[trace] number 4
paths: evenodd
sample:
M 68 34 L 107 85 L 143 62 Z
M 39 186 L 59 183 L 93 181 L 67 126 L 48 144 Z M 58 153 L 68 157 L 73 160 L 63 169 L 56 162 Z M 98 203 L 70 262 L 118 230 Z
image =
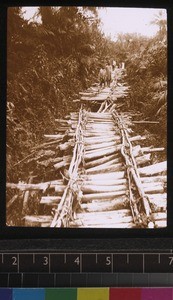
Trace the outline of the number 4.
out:
M 78 265 L 80 264 L 80 260 L 79 255 L 75 260 L 74 262 Z

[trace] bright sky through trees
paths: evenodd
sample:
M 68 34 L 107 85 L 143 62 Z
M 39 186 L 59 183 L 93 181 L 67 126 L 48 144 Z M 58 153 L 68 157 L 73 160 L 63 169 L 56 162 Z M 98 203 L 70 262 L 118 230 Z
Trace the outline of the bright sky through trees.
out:
M 139 33 L 139 34 L 151 37 L 151 36 L 155 35 L 158 30 L 158 26 L 151 23 L 159 13 L 161 11 L 165 20 L 166 18 L 166 10 L 162 9 L 140 8 L 124 8 L 106 7 L 108 8 L 99 9 L 99 16 L 101 20 L 101 28 L 104 33 L 109 36 L 114 40 L 115 40 L 118 33 Z M 24 14 L 24 18 L 29 19 L 33 17 L 36 13 L 39 7 L 23 7 Z M 40 18 L 35 18 L 35 21 L 40 21 Z
M 99 15 L 101 19 L 103 31 L 107 34 L 110 34 L 113 39 L 116 38 L 117 33 L 138 33 L 142 35 L 151 36 L 155 35 L 158 30 L 158 26 L 151 24 L 151 23 L 159 13 L 161 10 L 163 15 L 163 16 L 166 20 L 166 10 L 162 9 L 158 9 L 136 8 L 105 8 L 107 9 L 100 10 Z

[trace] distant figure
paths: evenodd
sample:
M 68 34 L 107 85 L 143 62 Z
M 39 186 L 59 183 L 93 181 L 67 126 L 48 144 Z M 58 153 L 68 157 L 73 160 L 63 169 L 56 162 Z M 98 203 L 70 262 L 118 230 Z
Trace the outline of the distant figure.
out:
M 116 61 L 114 59 L 112 62 L 112 69 L 114 72 L 116 65 Z
M 122 67 L 123 71 L 125 68 L 125 64 L 126 63 L 122 62 Z
M 99 72 L 99 75 L 100 87 L 103 87 L 101 86 L 105 87 L 106 75 L 106 71 L 104 67 L 102 65 Z
M 106 65 L 106 69 L 105 67 L 106 71 L 106 78 L 107 86 L 110 87 L 111 80 L 112 78 L 111 79 L 112 68 L 110 63 L 108 62 Z

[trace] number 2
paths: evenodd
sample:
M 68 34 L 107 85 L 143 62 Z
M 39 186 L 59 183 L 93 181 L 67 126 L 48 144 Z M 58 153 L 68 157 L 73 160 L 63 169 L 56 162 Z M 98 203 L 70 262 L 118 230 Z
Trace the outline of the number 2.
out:
M 12 265 L 17 265 L 17 258 L 18 257 L 14 256 L 12 258 Z

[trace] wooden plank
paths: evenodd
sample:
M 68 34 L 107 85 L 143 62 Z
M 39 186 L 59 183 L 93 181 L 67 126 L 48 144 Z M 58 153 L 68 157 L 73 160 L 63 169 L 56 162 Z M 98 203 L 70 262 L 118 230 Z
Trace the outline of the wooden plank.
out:
M 82 178 L 86 180 L 108 180 L 123 179 L 125 176 L 125 172 L 123 171 L 119 172 L 117 172 L 103 173 L 100 172 L 100 174 L 85 175 L 81 175 Z
M 108 162 L 115 159 L 120 158 L 120 154 L 118 153 L 115 154 L 106 156 L 105 156 L 101 158 L 97 159 L 96 159 L 93 161 L 87 162 L 85 163 L 85 167 L 86 169 L 89 168 L 93 167 L 98 166 L 101 164 Z
M 50 205 L 50 206 L 58 204 L 60 202 L 61 198 L 60 196 L 45 196 L 41 198 L 40 204 L 43 204 Z
M 167 162 L 165 161 L 158 163 L 145 167 L 141 168 L 138 169 L 141 176 L 146 176 L 158 174 L 164 172 L 166 172 L 167 168 Z
M 32 215 L 28 215 L 24 217 L 25 222 L 25 226 L 29 226 L 34 227 L 41 226 L 41 223 L 50 223 L 52 220 L 52 216 L 48 215 L 36 215 L 38 216 Z
M 165 175 L 161 175 L 159 176 L 155 176 L 145 177 L 141 177 L 141 181 L 144 183 L 151 182 L 149 183 L 154 182 L 162 182 L 166 183 L 167 181 L 167 176 Z
M 86 174 L 97 174 L 101 172 L 104 173 L 108 173 L 116 171 L 120 171 L 124 170 L 124 167 L 122 163 L 116 163 L 116 164 L 108 166 L 105 164 L 104 164 L 100 166 L 91 168 L 86 170 Z
M 81 189 L 83 193 L 90 194 L 96 193 L 109 192 L 123 191 L 127 190 L 127 185 L 125 184 L 118 185 L 112 186 L 108 186 L 104 185 L 102 186 L 98 185 L 98 186 L 84 184 Z
M 81 205 L 81 209 L 87 212 L 94 212 L 109 211 L 117 210 L 122 209 L 129 208 L 129 205 L 125 197 L 123 201 L 123 199 L 119 198 L 120 199 L 109 200 L 104 202 L 102 201 L 93 201 L 92 203 L 82 204 Z
M 126 192 L 124 191 L 119 191 L 115 192 L 106 192 L 100 193 L 86 194 L 82 196 L 81 202 L 84 203 L 90 202 L 94 200 L 99 200 L 97 199 L 104 201 L 107 199 L 112 200 L 110 199 L 115 199 L 117 197 L 126 195 Z
M 111 222 L 104 224 L 96 224 L 92 225 L 84 224 L 80 221 L 77 220 L 75 224 L 75 222 L 71 222 L 70 225 L 71 228 L 103 228 L 103 229 L 105 228 L 109 228 L 114 229 L 112 228 L 123 229 L 132 228 L 136 228 L 136 225 L 135 224 L 131 222 L 123 223 L 116 223 L 112 222 L 111 224 Z
M 120 151 L 121 147 L 121 145 L 119 146 L 109 147 L 102 150 L 95 151 L 93 150 L 92 152 L 88 152 L 84 154 L 84 159 L 86 160 L 95 159 L 105 156 L 105 155 L 114 154 L 119 151 Z
M 85 180 L 85 184 L 87 184 L 89 186 L 97 185 L 98 186 L 114 186 L 122 184 L 127 184 L 127 179 L 125 178 L 121 179 L 112 179 L 96 180 Z

